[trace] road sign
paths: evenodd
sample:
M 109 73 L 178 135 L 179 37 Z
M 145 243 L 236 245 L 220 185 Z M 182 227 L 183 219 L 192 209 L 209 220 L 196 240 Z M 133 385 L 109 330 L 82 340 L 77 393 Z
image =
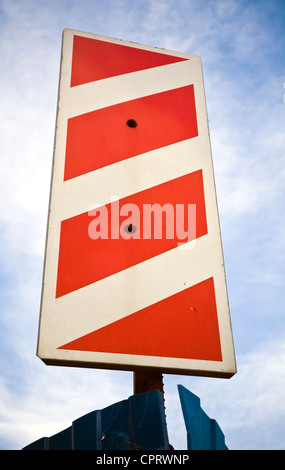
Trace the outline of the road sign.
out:
M 154 369 L 169 373 L 231 377 L 236 371 L 210 146 L 201 61 L 200 57 L 66 29 L 63 36 L 61 69 L 54 157 L 37 355 L 47 364 L 132 370 Z

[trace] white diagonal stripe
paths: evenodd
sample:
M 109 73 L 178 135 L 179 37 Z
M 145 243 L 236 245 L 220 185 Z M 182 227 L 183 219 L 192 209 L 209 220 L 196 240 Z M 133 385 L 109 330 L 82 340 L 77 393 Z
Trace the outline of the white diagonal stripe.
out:
M 193 67 L 192 60 L 185 61 L 121 75 L 69 88 L 67 92 L 62 99 L 61 104 L 65 109 L 66 114 L 65 118 L 70 118 L 124 102 L 136 99 L 189 85 L 193 83 L 197 82 L 197 68 Z
M 54 345 L 61 345 L 122 318 L 163 299 L 213 276 L 217 271 L 217 266 L 221 266 L 221 256 L 220 251 L 215 249 L 215 241 L 207 234 L 188 244 L 188 250 L 186 245 L 176 248 L 131 267 L 120 272 L 70 293 L 57 299 L 54 312 L 54 319 L 56 323 L 60 320 L 65 325 L 64 329 L 60 328 L 53 338 Z M 209 259 L 209 249 L 212 245 L 214 249 L 213 254 Z M 188 269 L 195 266 L 200 269 Z M 84 297 L 84 304 L 81 303 Z
M 62 197 L 57 202 L 57 212 L 60 220 L 64 220 L 87 211 L 98 206 L 107 204 L 115 199 L 119 199 L 160 184 L 200 169 L 203 167 L 203 155 L 206 153 L 201 153 L 201 161 L 197 160 L 196 156 L 199 151 L 201 142 L 198 137 L 184 141 L 121 161 L 97 170 L 66 181 L 63 186 L 62 191 Z

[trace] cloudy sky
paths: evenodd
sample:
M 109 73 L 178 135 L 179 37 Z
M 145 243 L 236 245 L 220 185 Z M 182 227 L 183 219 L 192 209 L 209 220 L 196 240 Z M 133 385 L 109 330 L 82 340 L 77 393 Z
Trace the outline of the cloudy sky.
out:
M 285 4 L 283 0 L 28 0 L 0 0 L 0 92 L 1 96 L 0 133 L 1 144 L 0 231 L 0 309 L 0 449 L 18 449 L 43 436 L 49 436 L 69 426 L 73 420 L 95 409 L 101 409 L 133 394 L 132 373 L 113 371 L 52 367 L 45 366 L 36 356 L 36 347 L 54 136 L 62 30 L 69 28 L 202 56 L 215 175 L 238 373 L 231 380 L 164 375 L 167 422 L 170 441 L 176 449 L 186 449 L 186 434 L 176 384 L 181 384 L 199 396 L 204 410 L 221 425 L 229 449 L 285 449 L 285 367 L 284 277 L 285 247 L 284 199 L 285 171 Z

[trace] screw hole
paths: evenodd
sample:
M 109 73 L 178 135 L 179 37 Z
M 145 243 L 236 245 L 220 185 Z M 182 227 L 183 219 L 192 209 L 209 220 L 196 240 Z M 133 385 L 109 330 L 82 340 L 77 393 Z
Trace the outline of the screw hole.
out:
M 137 124 L 136 120 L 132 119 L 128 119 L 130 120 L 127 120 L 126 124 L 130 127 L 133 128 L 137 127 L 138 124 Z
M 137 229 L 135 226 L 136 225 L 130 224 L 128 226 L 127 224 L 124 228 L 125 232 L 128 233 L 135 233 Z

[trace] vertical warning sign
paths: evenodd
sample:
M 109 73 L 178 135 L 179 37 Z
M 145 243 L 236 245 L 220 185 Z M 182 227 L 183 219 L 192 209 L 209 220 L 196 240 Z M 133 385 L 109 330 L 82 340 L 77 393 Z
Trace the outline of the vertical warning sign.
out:
M 61 71 L 54 158 L 38 346 L 38 356 L 46 363 L 129 370 L 156 368 L 165 372 L 230 377 L 236 372 L 213 171 L 200 57 L 155 48 L 66 29 L 63 36 Z

